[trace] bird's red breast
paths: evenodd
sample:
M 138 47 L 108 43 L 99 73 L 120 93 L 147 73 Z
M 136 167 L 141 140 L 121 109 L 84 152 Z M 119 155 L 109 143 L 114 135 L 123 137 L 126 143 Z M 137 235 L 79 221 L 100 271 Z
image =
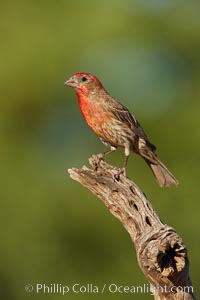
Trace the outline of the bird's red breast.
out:
M 104 138 L 105 125 L 109 120 L 108 116 L 103 108 L 100 103 L 93 103 L 88 96 L 80 92 L 77 92 L 79 107 L 84 119 L 90 128 L 99 136 L 103 138 Z
M 109 121 L 109 117 L 103 104 L 99 101 L 101 92 L 104 91 L 103 86 L 96 76 L 89 73 L 81 72 L 75 74 L 64 83 L 73 88 L 77 95 L 80 109 L 84 119 L 90 128 L 100 137 L 105 138 L 105 131 L 108 125 L 106 125 Z

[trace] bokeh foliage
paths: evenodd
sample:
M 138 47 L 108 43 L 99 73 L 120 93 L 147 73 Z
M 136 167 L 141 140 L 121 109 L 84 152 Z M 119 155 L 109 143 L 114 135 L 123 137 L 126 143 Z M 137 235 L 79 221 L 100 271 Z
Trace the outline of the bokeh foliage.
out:
M 81 167 L 92 153 L 97 153 L 105 149 L 84 123 L 79 113 L 75 94 L 68 88 L 64 87 L 64 81 L 75 72 L 86 71 L 96 74 L 101 80 L 108 91 L 119 99 L 133 112 L 147 132 L 150 138 L 157 146 L 159 155 L 180 181 L 180 188 L 160 189 L 146 166 L 140 158 L 133 155 L 130 160 L 127 173 L 145 191 L 163 221 L 174 227 L 182 237 L 188 248 L 191 266 L 190 271 L 197 295 L 199 291 L 199 211 L 200 207 L 197 190 L 199 180 L 200 128 L 200 6 L 199 1 L 145 0 L 76 1 L 62 0 L 55 1 L 19 0 L 2 0 L 0 6 L 0 29 L 1 35 L 0 58 L 1 65 L 0 72 L 0 127 L 1 131 L 0 148 L 1 165 L 0 218 L 1 237 L 0 256 L 0 282 L 2 299 L 6 300 L 35 298 L 40 299 L 61 299 L 62 295 L 26 293 L 23 286 L 28 283 L 60 283 L 64 284 L 81 283 L 92 283 L 100 286 L 104 283 L 113 283 L 127 285 L 143 285 L 146 281 L 137 264 L 135 254 L 130 238 L 118 221 L 114 219 L 100 201 L 76 183 L 69 179 L 67 169 L 73 166 Z M 66 299 L 121 299 L 122 294 L 75 294 L 65 295 Z M 123 150 L 108 158 L 111 163 L 119 165 L 123 158 Z M 128 299 L 151 299 L 149 294 L 122 295 Z

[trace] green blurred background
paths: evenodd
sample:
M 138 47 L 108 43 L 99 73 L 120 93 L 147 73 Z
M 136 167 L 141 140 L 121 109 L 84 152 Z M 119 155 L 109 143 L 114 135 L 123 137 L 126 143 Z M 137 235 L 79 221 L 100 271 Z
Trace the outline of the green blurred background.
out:
M 126 105 L 134 114 L 146 131 L 151 141 L 157 145 L 159 155 L 180 181 L 180 188 L 160 189 L 149 170 L 140 157 L 132 154 L 128 167 L 128 174 L 145 192 L 163 221 L 174 227 L 183 239 L 188 248 L 190 261 L 190 270 L 196 294 L 200 293 L 199 280 L 199 211 L 200 206 L 198 196 L 200 140 L 199 128 L 200 124 L 200 5 L 199 1 L 147 0 L 74 1 L 64 0 L 53 1 L 23 0 L 2 0 L 0 6 L 0 29 L 1 33 L 0 58 L 1 65 L 0 70 L 0 125 L 1 131 L 0 148 L 1 166 L 0 213 L 1 242 L 0 251 L 0 281 L 2 300 L 45 299 L 60 299 L 64 297 L 58 294 L 28 293 L 24 290 L 24 286 L 29 283 L 35 287 L 35 283 L 60 283 L 64 285 L 92 283 L 101 287 L 105 283 L 114 283 L 124 285 L 143 285 L 147 282 L 138 266 L 133 245 L 126 231 L 97 198 L 78 184 L 70 179 L 66 169 L 73 167 L 80 167 L 84 164 L 88 164 L 88 159 L 92 154 L 102 152 L 106 148 L 84 123 L 79 111 L 75 94 L 71 89 L 64 86 L 64 81 L 74 73 L 81 71 L 91 72 L 98 76 L 108 91 Z M 67 294 L 66 299 L 141 299 L 153 299 L 149 294 L 107 294 Z M 119 151 L 108 158 L 109 163 L 121 166 L 123 159 L 123 150 Z

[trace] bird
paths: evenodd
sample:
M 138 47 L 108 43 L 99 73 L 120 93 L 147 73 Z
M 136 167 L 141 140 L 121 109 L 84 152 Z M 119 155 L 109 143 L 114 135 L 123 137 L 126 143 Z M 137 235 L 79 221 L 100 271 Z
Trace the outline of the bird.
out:
M 127 108 L 108 93 L 98 78 L 90 73 L 83 72 L 79 72 L 70 77 L 64 84 L 72 88 L 76 93 L 80 110 L 83 117 L 86 123 L 105 145 L 110 147 L 110 149 L 100 154 L 102 158 L 111 153 L 117 150 L 118 146 L 124 148 L 125 158 L 121 169 L 121 173 L 126 176 L 127 165 L 130 154 L 133 152 L 141 156 L 151 169 L 160 187 L 169 186 L 173 184 L 178 187 L 179 183 L 176 178 L 161 161 L 155 152 L 156 152 L 156 148 L 150 141 L 140 124 Z

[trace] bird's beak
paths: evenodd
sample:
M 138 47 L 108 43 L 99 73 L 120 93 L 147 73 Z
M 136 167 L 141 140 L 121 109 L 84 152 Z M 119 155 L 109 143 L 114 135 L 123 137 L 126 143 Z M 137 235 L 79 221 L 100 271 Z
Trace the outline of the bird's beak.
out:
M 64 84 L 64 85 L 69 86 L 73 88 L 77 87 L 77 84 L 73 77 L 69 78 Z

